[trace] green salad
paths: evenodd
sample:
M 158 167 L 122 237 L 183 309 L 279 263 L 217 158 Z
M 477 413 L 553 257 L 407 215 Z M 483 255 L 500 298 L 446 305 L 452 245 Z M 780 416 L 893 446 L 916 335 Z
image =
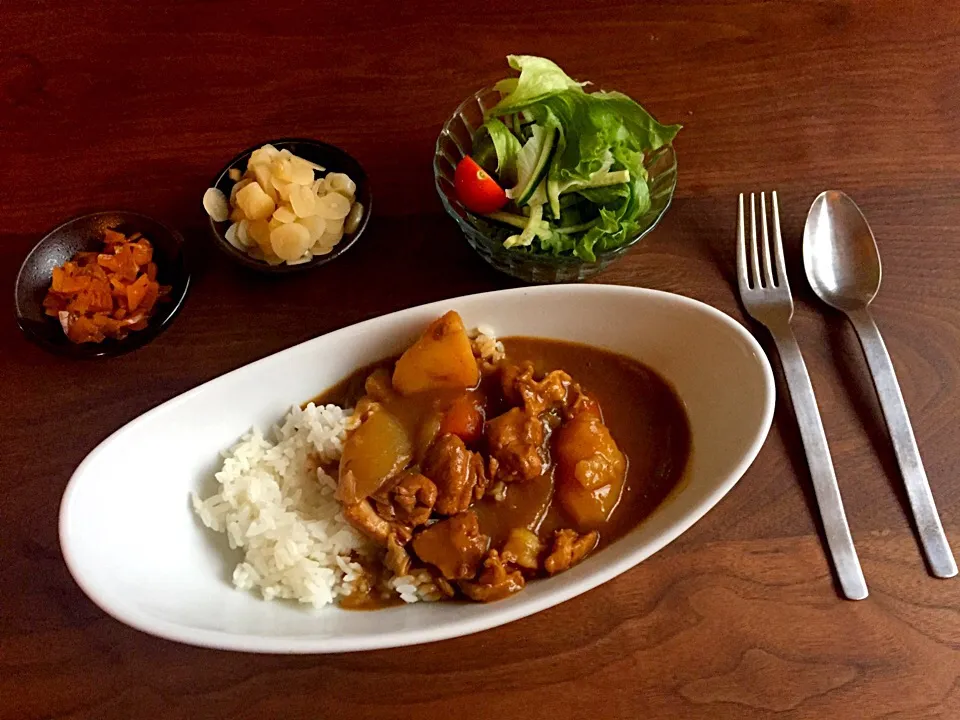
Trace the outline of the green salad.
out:
M 456 195 L 467 209 L 514 230 L 504 241 L 505 247 L 552 255 L 574 255 L 592 263 L 597 251 L 613 249 L 629 241 L 646 225 L 642 220 L 651 207 L 645 155 L 671 143 L 681 125 L 661 125 L 635 101 L 620 92 L 587 92 L 549 59 L 531 56 L 508 56 L 509 65 L 520 72 L 519 78 L 508 78 L 496 84 L 503 97 L 486 115 L 486 120 L 473 139 L 473 154 L 458 165 L 455 180 Z

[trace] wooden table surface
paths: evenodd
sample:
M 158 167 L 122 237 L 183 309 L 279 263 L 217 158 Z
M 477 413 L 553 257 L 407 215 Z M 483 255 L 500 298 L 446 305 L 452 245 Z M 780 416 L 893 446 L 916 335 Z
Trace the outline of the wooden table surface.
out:
M 51 356 L 21 337 L 10 306 L 0 317 L 0 373 L 3 383 L 0 459 L 0 719 L 69 718 L 669 718 L 960 718 L 960 580 L 935 580 L 927 574 L 906 514 L 896 465 L 856 340 L 842 319 L 814 301 L 799 269 L 799 240 L 807 206 L 821 189 L 842 188 L 860 203 L 878 238 L 886 272 L 875 314 L 893 356 L 944 525 L 960 549 L 960 241 L 960 102 L 960 6 L 955 2 L 690 2 L 410 3 L 96 2 L 1 0 L 0 5 L 0 286 L 11 292 L 19 263 L 41 234 L 64 219 L 91 210 L 128 207 L 180 227 L 196 255 L 194 287 L 179 318 L 161 338 L 131 356 L 84 363 Z M 850 522 L 872 596 L 858 604 L 839 599 L 824 552 L 794 418 L 781 401 L 769 438 L 752 468 L 730 494 L 688 533 L 642 565 L 581 598 L 496 630 L 421 647 L 335 656 L 254 656 L 180 646 L 131 630 L 102 613 L 75 586 L 59 553 L 57 503 L 73 469 L 102 438 L 149 408 L 222 373 L 335 328 L 424 302 L 513 285 L 479 261 L 444 214 L 433 187 L 430 153 L 441 123 L 463 97 L 504 74 L 508 52 L 551 56 L 573 75 L 635 96 L 662 121 L 686 125 L 676 141 L 680 170 L 675 202 L 659 229 L 596 281 L 655 288 L 698 298 L 743 321 L 732 276 L 736 192 L 778 188 L 797 304 L 795 328 L 813 377 Z M 376 197 L 375 215 L 362 242 L 329 268 L 275 282 L 229 264 L 209 244 L 199 197 L 225 159 L 254 142 L 290 135 L 313 136 L 344 147 L 366 165 Z

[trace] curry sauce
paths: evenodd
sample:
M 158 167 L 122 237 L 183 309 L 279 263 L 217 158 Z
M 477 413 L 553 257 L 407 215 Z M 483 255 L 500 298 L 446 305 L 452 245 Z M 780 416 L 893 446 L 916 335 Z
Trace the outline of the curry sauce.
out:
M 507 357 L 511 363 L 532 362 L 538 375 L 562 368 L 579 382 L 587 393 L 598 401 L 606 424 L 628 462 L 626 482 L 616 510 L 600 530 L 599 548 L 605 546 L 626 534 L 656 509 L 680 482 L 690 453 L 690 430 L 682 402 L 667 382 L 648 367 L 623 355 L 583 344 L 526 337 L 503 339 Z M 551 503 L 553 483 L 552 469 L 549 475 L 529 483 L 509 485 L 504 504 L 485 497 L 475 508 L 481 517 L 481 528 L 490 535 L 494 544 L 508 532 L 510 515 L 532 519 L 539 515 L 541 520 L 535 529 L 541 537 L 547 537 L 555 530 L 570 524 L 558 507 Z
M 545 548 L 563 532 L 590 533 L 592 544 L 588 552 L 607 546 L 635 528 L 663 502 L 682 479 L 691 448 L 690 429 L 682 403 L 669 384 L 654 371 L 633 359 L 599 348 L 569 342 L 526 337 L 503 338 L 505 357 L 500 368 L 483 373 L 474 390 L 439 388 L 402 395 L 392 391 L 390 371 L 398 363 L 395 357 L 364 367 L 314 399 L 314 403 L 363 408 L 373 397 L 410 440 L 404 465 L 427 485 L 434 486 L 426 477 L 434 473 L 429 456 L 444 435 L 437 425 L 458 401 L 468 396 L 479 412 L 479 435 L 467 437 L 467 448 L 457 439 L 461 450 L 489 462 L 495 453 L 490 436 L 491 420 L 502 418 L 518 401 L 505 396 L 502 368 L 532 364 L 534 378 L 543 378 L 556 369 L 566 372 L 589 401 L 599 406 L 600 420 L 625 459 L 625 475 L 613 508 L 601 522 L 583 526 L 556 497 L 556 429 L 569 420 L 544 412 L 543 469 L 519 480 L 478 486 L 477 499 L 468 500 L 470 520 L 474 537 L 483 536 L 486 544 L 476 552 L 504 552 L 512 532 L 519 528 L 535 533 Z M 396 603 L 380 600 L 374 595 L 359 593 L 341 603 L 348 609 L 373 609 Z M 439 520 L 435 513 L 417 533 L 425 537 Z M 542 567 L 524 571 L 527 579 L 551 572 Z M 416 564 L 417 541 L 407 545 Z M 466 577 L 458 585 L 465 593 L 472 583 Z M 381 509 L 380 500 L 363 502 Z M 490 477 L 495 477 L 495 464 L 490 463 Z M 444 572 L 453 582 L 454 569 Z M 437 577 L 437 567 L 426 563 Z M 479 476 L 488 473 L 480 466 Z

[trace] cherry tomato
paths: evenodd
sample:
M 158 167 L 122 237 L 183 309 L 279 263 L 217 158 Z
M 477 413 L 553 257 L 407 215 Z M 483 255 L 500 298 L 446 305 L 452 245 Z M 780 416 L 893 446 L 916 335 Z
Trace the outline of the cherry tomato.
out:
M 507 203 L 508 199 L 505 192 L 492 177 L 475 162 L 471 157 L 467 156 L 462 159 L 457 166 L 455 173 L 455 189 L 457 197 L 466 208 L 474 212 L 483 214 L 497 211 Z

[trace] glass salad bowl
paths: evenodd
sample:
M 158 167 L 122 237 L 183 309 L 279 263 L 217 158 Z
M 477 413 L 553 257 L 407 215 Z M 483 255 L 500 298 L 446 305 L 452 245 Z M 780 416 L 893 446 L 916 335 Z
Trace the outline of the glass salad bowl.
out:
M 596 253 L 596 262 L 586 261 L 574 255 L 552 255 L 517 247 L 503 248 L 503 241 L 516 231 L 469 211 L 459 202 L 454 191 L 454 172 L 459 161 L 472 152 L 473 136 L 483 123 L 485 113 L 499 102 L 502 94 L 492 86 L 476 93 L 461 103 L 444 125 L 437 140 L 434 161 L 434 176 L 437 190 L 446 212 L 456 221 L 471 247 L 494 268 L 528 283 L 563 283 L 583 280 L 601 271 L 622 256 L 656 226 L 670 205 L 676 184 L 677 174 L 676 154 L 671 144 L 647 154 L 644 164 L 649 174 L 651 208 L 641 219 L 641 226 L 637 233 L 621 246 Z

